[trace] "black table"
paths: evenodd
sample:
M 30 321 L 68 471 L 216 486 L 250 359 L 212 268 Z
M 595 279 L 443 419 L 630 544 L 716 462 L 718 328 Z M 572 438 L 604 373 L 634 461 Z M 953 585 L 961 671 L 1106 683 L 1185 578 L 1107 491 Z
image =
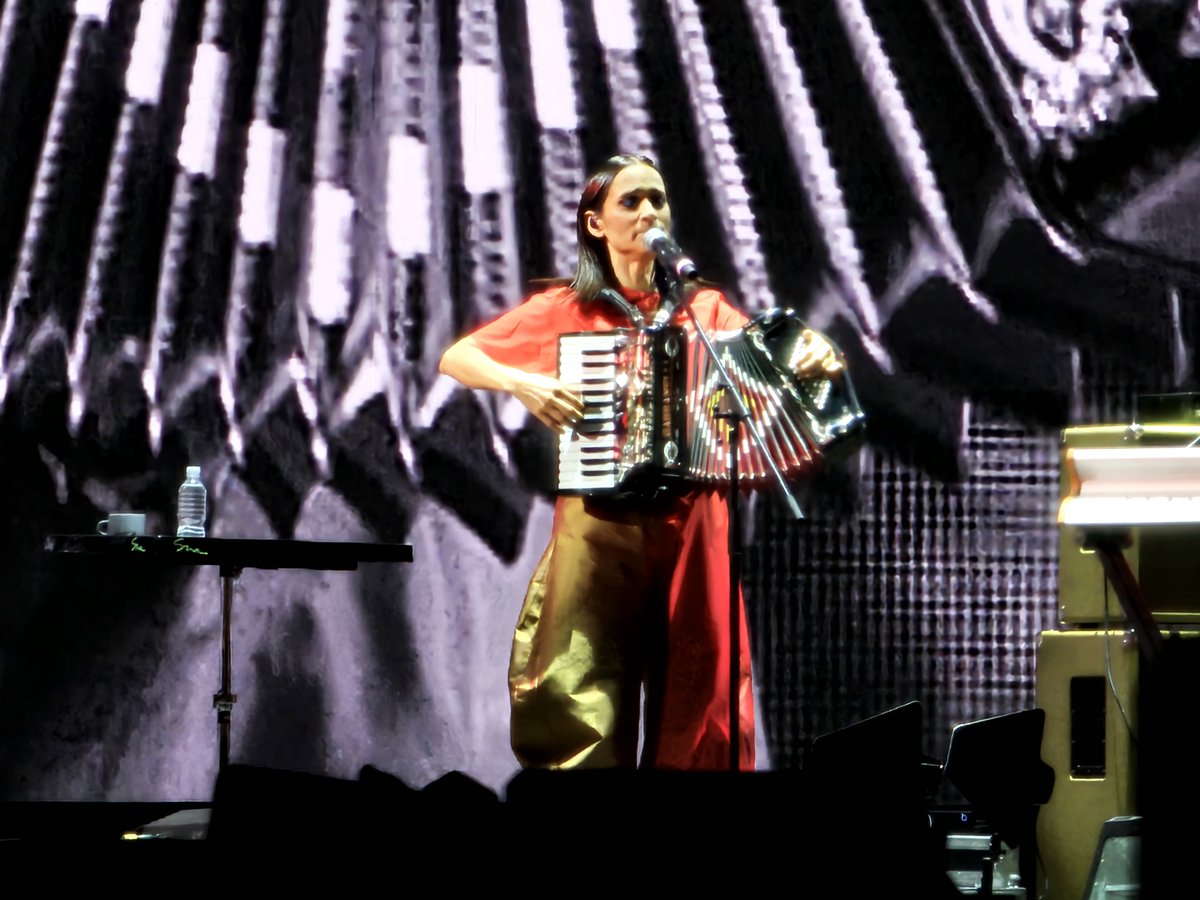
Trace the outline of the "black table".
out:
M 214 696 L 219 736 L 219 765 L 222 770 L 228 762 L 232 708 L 237 698 L 232 689 L 231 621 L 234 581 L 245 568 L 266 569 L 355 570 L 360 563 L 412 562 L 413 548 L 409 544 L 259 539 L 201 538 L 179 538 L 172 536 L 109 536 L 85 534 L 81 535 L 50 535 L 45 539 L 45 553 L 74 558 L 118 561 L 124 566 L 218 566 L 222 591 L 222 656 L 220 689 Z

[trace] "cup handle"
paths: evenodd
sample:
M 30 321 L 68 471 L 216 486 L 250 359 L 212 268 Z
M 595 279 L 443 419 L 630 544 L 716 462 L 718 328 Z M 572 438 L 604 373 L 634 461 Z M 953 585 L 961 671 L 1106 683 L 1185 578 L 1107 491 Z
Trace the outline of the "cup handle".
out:
M 106 519 L 100 521 L 97 525 L 97 530 L 99 534 L 107 536 L 108 534 L 107 527 L 110 520 Z

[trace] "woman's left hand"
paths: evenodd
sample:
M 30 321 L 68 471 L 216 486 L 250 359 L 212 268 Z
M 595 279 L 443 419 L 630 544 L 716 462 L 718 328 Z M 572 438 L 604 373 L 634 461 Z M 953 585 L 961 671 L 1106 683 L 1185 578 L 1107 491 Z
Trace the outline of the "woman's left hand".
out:
M 821 333 L 805 328 L 802 335 L 806 343 L 794 362 L 794 371 L 800 375 L 814 375 L 819 373 L 834 374 L 843 370 L 844 366 L 837 352 L 827 339 Z

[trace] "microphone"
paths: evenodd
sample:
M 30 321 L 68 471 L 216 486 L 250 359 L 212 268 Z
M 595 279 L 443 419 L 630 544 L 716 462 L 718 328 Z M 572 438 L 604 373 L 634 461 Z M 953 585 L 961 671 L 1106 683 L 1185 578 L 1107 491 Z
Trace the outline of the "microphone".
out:
M 683 253 L 682 249 L 675 242 L 662 228 L 654 227 L 644 233 L 643 238 L 645 247 L 655 253 L 661 263 L 680 280 L 691 280 L 699 277 L 698 269 L 693 261 Z

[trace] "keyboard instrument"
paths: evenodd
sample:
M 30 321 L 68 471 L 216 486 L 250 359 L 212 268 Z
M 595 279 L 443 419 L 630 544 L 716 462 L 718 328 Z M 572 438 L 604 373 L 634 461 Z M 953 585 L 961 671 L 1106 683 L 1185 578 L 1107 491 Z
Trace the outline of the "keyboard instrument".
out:
M 561 344 L 559 358 L 559 376 L 566 384 L 577 385 L 585 409 L 582 418 L 575 428 L 560 433 L 558 461 L 559 465 L 558 484 L 561 491 L 588 492 L 614 488 L 619 482 L 619 428 L 625 420 L 625 391 L 628 378 L 623 358 L 628 351 L 632 337 L 629 331 L 573 335 Z
M 1059 505 L 1058 522 L 1063 525 L 1086 527 L 1122 527 L 1200 523 L 1200 447 L 1122 446 L 1116 447 L 1067 448 L 1064 455 L 1066 494 Z

